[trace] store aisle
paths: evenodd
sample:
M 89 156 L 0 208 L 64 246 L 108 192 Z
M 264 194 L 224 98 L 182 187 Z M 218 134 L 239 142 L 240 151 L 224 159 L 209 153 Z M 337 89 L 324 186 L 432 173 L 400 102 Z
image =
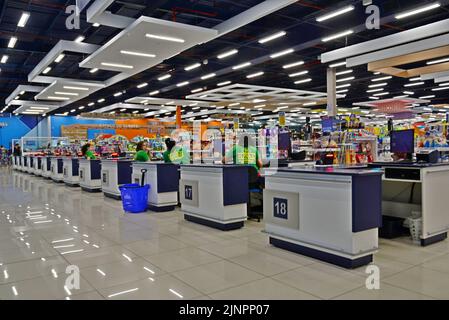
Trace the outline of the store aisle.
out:
M 381 290 L 367 290 L 365 268 L 348 271 L 267 245 L 267 237 L 262 231 L 263 223 L 248 221 L 244 229 L 228 232 L 223 232 L 184 221 L 180 211 L 132 215 L 124 214 L 119 201 L 105 199 L 102 194 L 91 194 L 37 177 L 0 168 L 0 299 L 335 299 L 430 299 L 449 298 L 449 241 L 425 248 L 413 246 L 407 241 L 381 241 L 381 249 L 374 261 L 381 271 Z M 72 289 L 66 285 L 73 277 L 73 273 L 66 274 L 67 266 L 76 266 L 80 271 L 80 287 Z

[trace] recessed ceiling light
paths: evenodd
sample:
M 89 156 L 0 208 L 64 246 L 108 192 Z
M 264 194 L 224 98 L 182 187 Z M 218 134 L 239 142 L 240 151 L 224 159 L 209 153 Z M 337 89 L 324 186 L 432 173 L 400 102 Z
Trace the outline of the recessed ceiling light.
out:
M 247 75 L 248 80 L 249 79 L 261 76 L 265 73 L 263 72 L 258 72 L 256 73 L 252 73 L 254 74 Z
M 407 95 L 414 95 L 414 92 L 408 91 L 404 91 L 403 93 Z
M 354 31 L 352 30 L 348 30 L 341 32 L 324 38 L 323 37 L 322 42 L 326 42 L 340 38 L 354 33 Z
M 289 77 L 295 77 L 303 75 L 308 74 L 309 71 L 305 70 L 306 71 L 303 71 L 295 73 L 289 75 Z
M 158 90 L 156 90 L 151 92 L 150 91 L 149 95 L 152 96 L 159 94 L 161 92 Z
M 306 78 L 308 79 L 304 79 L 293 82 L 296 84 L 301 84 L 310 82 L 313 80 L 310 78 Z
M 80 96 L 79 95 L 78 93 L 62 92 L 57 92 L 59 91 L 55 92 L 55 94 L 60 95 L 76 96 Z
M 271 41 L 284 36 L 286 35 L 286 33 L 285 31 L 281 31 L 281 32 L 276 33 L 267 37 L 263 38 L 258 41 L 261 44 L 263 44 Z
M 442 58 L 444 59 L 433 60 L 426 62 L 427 65 L 438 64 L 442 63 L 447 62 L 449 61 L 449 58 Z
M 212 78 L 216 76 L 216 75 L 215 73 L 212 73 L 208 74 L 204 76 L 201 77 L 202 80 L 204 80 Z
M 148 83 L 144 83 L 140 84 L 136 87 L 138 88 L 141 89 L 139 88 L 143 88 L 149 85 L 148 84 Z
M 73 109 L 69 111 L 72 113 L 77 112 L 75 111 L 77 110 Z
M 408 87 L 417 86 L 425 84 L 425 82 L 416 82 L 412 83 L 409 83 L 404 85 L 404 87 Z
M 347 83 L 349 84 L 344 84 L 336 86 L 336 89 L 346 88 L 351 86 L 351 84 Z
M 74 41 L 79 43 L 83 41 L 84 41 L 85 37 L 83 36 L 78 36 Z
M 379 88 L 381 89 L 374 89 L 368 90 L 365 92 L 370 93 L 379 92 L 384 90 L 384 88 Z
M 20 19 L 19 20 L 18 24 L 16 25 L 19 27 L 25 27 L 26 24 L 30 16 L 30 13 L 28 12 L 23 12 Z
M 138 52 L 135 51 L 121 50 L 121 54 L 128 55 L 143 57 L 154 58 L 156 57 L 156 55 L 148 53 Z
M 82 106 L 81 106 L 77 109 L 82 110 L 86 107 Z
M 0 63 L 4 64 L 5 63 L 8 61 L 9 57 L 8 55 L 3 55 L 0 61 Z
M 17 38 L 15 37 L 11 37 L 9 42 L 8 44 L 8 48 L 14 48 L 16 44 L 17 40 Z
M 123 108 L 118 111 L 123 112 L 124 112 L 128 109 L 125 108 Z
M 303 106 L 310 106 L 317 105 L 317 102 L 312 102 L 308 103 L 304 103 Z
M 421 79 L 421 77 L 416 77 L 415 78 L 411 78 L 408 80 L 412 82 L 413 81 L 420 81 Z
M 384 83 L 375 84 L 367 86 L 370 88 L 373 88 L 385 86 L 389 83 L 384 82 Z
M 100 63 L 104 66 L 108 66 L 112 67 L 128 69 L 133 69 L 134 67 L 130 65 L 119 64 L 115 63 L 104 62 Z
M 414 15 L 424 12 L 434 9 L 435 9 L 441 6 L 441 4 L 437 2 L 437 3 L 432 4 L 428 5 L 415 9 L 404 12 L 396 15 L 395 18 L 397 19 L 401 19 Z
M 161 81 L 171 78 L 171 75 L 170 74 L 166 74 L 166 75 L 159 77 L 158 80 Z
M 431 99 L 437 97 L 434 95 L 427 95 L 429 96 L 424 96 L 418 98 L 420 99 Z
M 346 66 L 346 62 L 338 62 L 340 63 L 335 63 L 328 66 L 331 68 L 335 68 L 341 66 Z
M 95 73 L 100 69 L 96 68 L 94 68 L 89 71 L 89 72 L 93 74 L 94 73 Z
M 330 19 L 343 14 L 351 11 L 354 10 L 355 7 L 351 5 L 342 8 L 330 13 L 317 17 L 316 20 L 318 22 L 322 22 Z
M 270 55 L 270 58 L 274 59 L 282 56 L 286 56 L 285 55 L 293 53 L 295 50 L 291 48 L 292 49 L 288 49 L 274 54 Z
M 101 103 L 105 101 L 105 99 L 103 98 L 101 99 L 100 99 L 96 102 Z
M 445 87 L 441 87 L 432 89 L 432 91 L 438 91 L 449 90 L 449 86 Z
M 175 86 L 179 87 L 183 87 L 189 84 L 189 81 L 186 81 L 184 82 L 179 83 Z
M 232 69 L 235 70 L 237 70 L 245 68 L 251 65 L 253 63 L 249 62 L 245 62 L 247 63 L 243 63 L 233 67 Z
M 203 88 L 197 88 L 199 89 L 195 89 L 190 92 L 192 93 L 197 93 L 203 91 Z
M 51 108 L 45 107 L 30 107 L 30 109 L 43 110 L 48 110 Z
M 377 93 L 372 96 L 381 96 L 388 95 L 391 93 L 387 92 L 383 92 L 381 93 Z
M 238 106 L 241 104 L 239 103 L 231 103 L 233 104 L 229 104 L 228 107 Z
M 51 67 L 47 67 L 43 72 L 43 74 L 46 74 L 51 71 L 52 68 Z
M 349 90 L 350 89 L 345 89 L 341 90 L 335 92 L 338 94 L 347 93 Z
M 197 63 L 193 64 L 184 68 L 185 71 L 190 71 L 200 67 L 201 65 L 200 63 Z
M 167 41 L 172 42 L 180 43 L 184 43 L 185 41 L 184 39 L 173 37 L 160 35 L 150 34 L 146 34 L 146 37 L 149 38 L 154 39 Z
M 95 23 L 94 22 L 93 27 L 98 27 L 101 25 L 99 23 Z
M 62 59 L 66 56 L 63 54 L 62 54 L 58 55 L 59 56 L 55 59 L 55 63 L 58 63 L 62 61 Z
M 51 100 L 55 100 L 66 101 L 71 99 L 67 97 L 60 97 L 52 96 L 48 96 L 47 99 Z
M 304 64 L 304 61 L 300 61 L 296 62 L 289 64 L 283 66 L 283 69 L 289 69 L 294 67 L 299 66 Z
M 352 69 L 348 69 L 350 70 L 347 70 L 336 73 L 336 76 L 338 76 L 351 73 L 354 71 Z
M 219 83 L 216 85 L 220 87 L 223 86 L 233 83 L 230 81 L 227 81 Z
M 64 89 L 72 90 L 85 91 L 89 91 L 89 88 L 82 87 L 68 86 L 63 86 Z
M 114 97 L 118 97 L 122 95 L 124 93 L 120 92 L 118 92 L 114 94 Z
M 96 103 L 92 102 L 88 104 L 89 107 L 95 105 L 95 104 Z
M 237 54 L 239 51 L 236 49 L 232 49 L 234 50 L 231 50 L 227 52 L 221 54 L 216 57 L 219 59 L 223 59 L 230 56 Z
M 349 77 L 338 79 L 336 81 L 337 83 L 341 82 L 350 81 L 355 79 L 355 77 L 351 76 L 353 77 Z
M 372 82 L 382 81 L 392 79 L 392 76 L 385 76 L 387 77 L 383 77 L 371 79 Z

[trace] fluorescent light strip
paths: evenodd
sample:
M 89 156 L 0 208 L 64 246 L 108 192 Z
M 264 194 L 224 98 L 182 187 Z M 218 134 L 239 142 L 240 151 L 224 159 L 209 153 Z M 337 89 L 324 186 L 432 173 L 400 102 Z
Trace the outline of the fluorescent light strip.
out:
M 254 74 L 247 75 L 248 80 L 249 79 L 257 77 L 264 75 L 264 72 L 258 72 L 256 73 L 252 73 Z
M 317 102 L 312 102 L 308 103 L 304 103 L 303 106 L 310 106 L 317 105 Z M 279 109 L 281 109 L 280 107 Z
M 64 54 L 62 54 L 58 55 L 58 56 L 55 60 L 54 62 L 57 63 L 61 62 L 62 60 L 65 56 Z
M 89 88 L 81 87 L 67 86 L 63 86 L 64 89 L 72 90 L 85 91 L 89 91 Z
M 212 74 L 208 74 L 206 75 L 201 77 L 201 80 L 204 80 L 212 78 L 216 76 L 216 74 L 214 73 L 210 73 Z
M 392 76 L 385 76 L 387 77 L 383 77 L 371 79 L 372 82 L 382 81 L 392 79 Z
M 223 86 L 233 83 L 230 81 L 227 81 L 219 83 L 216 85 L 220 87 Z
M 350 90 L 346 89 L 342 89 L 344 90 L 336 91 L 337 95 L 338 94 L 346 93 Z
M 270 36 L 263 38 L 258 41 L 260 44 L 264 44 L 271 41 L 284 36 L 286 35 L 286 33 L 285 31 L 281 31 L 281 32 L 276 33 Z
M 336 77 L 337 76 L 348 74 L 353 72 L 353 70 L 351 69 L 349 70 L 347 70 L 336 73 Z
M 236 50 L 238 49 L 234 49 L 224 53 L 217 56 L 218 59 L 223 59 L 236 54 L 240 51 Z
M 16 25 L 19 27 L 25 27 L 26 24 L 30 16 L 30 13 L 28 12 L 23 12 L 20 19 L 19 20 L 18 24 Z
M 304 63 L 304 61 L 299 61 L 294 63 L 288 64 L 283 66 L 283 69 L 289 69 L 294 67 L 303 65 Z
M 367 87 L 371 88 L 375 88 L 385 86 L 389 83 L 384 82 L 386 83 L 382 83 L 370 85 Z
M 197 93 L 203 91 L 203 88 L 197 88 L 199 89 L 195 89 L 190 92 L 192 93 Z
M 348 83 L 349 84 L 344 84 L 336 86 L 336 89 L 340 89 L 349 87 L 352 85 Z
M 151 34 L 146 34 L 147 39 L 148 38 L 160 40 L 179 43 L 184 43 L 185 41 L 184 39 L 167 36 Z
M 43 74 L 46 74 L 52 70 L 52 68 L 50 67 L 49 67 L 45 68 L 45 70 L 43 72 Z
M 346 77 L 348 78 L 344 78 L 338 79 L 336 81 L 337 83 L 341 82 L 350 81 L 355 79 L 355 77 Z
M 433 91 L 438 91 L 449 90 L 449 86 L 445 87 L 435 88 L 431 90 Z
M 329 65 L 330 68 L 334 68 L 342 66 L 346 66 L 346 62 L 338 62 L 340 63 L 336 63 Z
M 378 89 L 374 89 L 368 90 L 365 92 L 370 93 L 379 92 L 384 90 L 384 88 L 380 88 Z
M 402 93 L 409 95 L 414 95 L 414 92 L 409 91 L 405 91 Z
M 326 37 L 322 39 L 322 42 L 326 42 L 340 38 L 354 33 L 354 31 L 352 30 L 349 30 L 342 32 Z
M 290 78 L 291 76 L 291 78 L 303 75 L 308 74 L 309 71 L 305 70 L 306 71 L 303 71 L 295 73 L 289 75 Z
M 410 78 L 409 81 L 411 82 L 416 81 L 420 81 L 421 79 L 421 77 L 417 77 L 413 78 Z M 448 60 L 449 62 L 449 59 Z
M 245 62 L 247 63 L 243 63 L 239 65 L 235 66 L 231 69 L 236 70 L 237 70 L 248 67 L 249 66 L 253 63 L 249 62 Z
M 191 65 L 184 68 L 185 71 L 190 71 L 195 69 L 201 66 L 201 64 L 200 63 L 196 63 L 196 64 Z
M 434 95 L 427 95 L 429 96 L 424 96 L 418 98 L 420 99 L 431 99 L 437 97 Z
M 78 36 L 74 41 L 78 43 L 82 42 L 83 40 L 84 42 L 85 37 L 83 36 Z
M 370 96 L 369 99 L 374 100 L 378 100 L 381 98 Z
M 17 42 L 17 38 L 15 37 L 11 37 L 9 42 L 8 44 L 8 48 L 14 48 Z
M 318 22 L 322 22 L 333 18 L 340 15 L 344 14 L 353 10 L 354 10 L 354 6 L 350 5 L 335 11 L 328 14 L 323 15 L 316 18 L 317 23 Z
M 417 86 L 425 84 L 425 82 L 416 82 L 412 83 L 409 83 L 404 85 L 404 87 L 408 87 Z
M 406 18 L 410 16 L 425 12 L 430 10 L 435 9 L 441 6 L 441 4 L 437 2 L 433 4 L 424 6 L 419 8 L 404 12 L 396 15 L 395 18 L 399 20 L 400 19 Z
M 292 49 L 288 49 L 274 54 L 270 55 L 270 58 L 275 59 L 282 56 L 286 56 L 285 55 L 293 53 L 295 50 L 291 48 Z
M 294 82 L 294 84 L 301 84 L 310 82 L 313 80 L 310 78 L 305 79 L 299 80 Z
M 134 67 L 130 65 L 118 64 L 116 63 L 102 62 L 101 65 L 106 66 L 119 68 L 128 69 L 134 69 Z
M 444 59 L 433 60 L 426 62 L 427 65 L 440 64 L 440 63 L 449 62 L 449 58 L 442 58 Z
M 30 107 L 30 109 L 44 110 L 48 110 L 51 108 L 45 107 Z
M 3 55 L 0 61 L 0 63 L 4 64 L 5 63 L 8 61 L 9 57 L 8 55 Z
M 47 99 L 52 100 L 54 100 L 67 101 L 71 99 L 67 97 L 48 96 Z
M 141 89 L 139 88 L 143 88 L 149 85 L 148 84 L 148 83 L 144 83 L 140 84 L 136 87 L 138 88 Z
M 186 81 L 184 82 L 179 83 L 175 86 L 179 87 L 183 87 L 189 84 L 189 81 Z
M 372 96 L 381 96 L 388 95 L 391 93 L 387 92 L 383 92 L 381 93 L 377 93 Z
M 114 94 L 114 97 L 118 97 L 122 95 L 124 93 L 120 92 L 118 92 Z
M 89 72 L 93 74 L 94 73 L 95 73 L 100 69 L 96 68 L 94 68 L 89 71 Z
M 55 92 L 55 94 L 60 95 L 76 96 L 80 96 L 79 95 L 78 93 L 62 92 Z
M 149 95 L 152 96 L 159 94 L 161 92 L 158 90 L 156 90 L 151 92 L 150 91 Z
M 120 53 L 126 55 L 138 56 L 142 57 L 155 58 L 156 56 L 157 55 L 146 53 L 133 51 L 121 50 Z
M 171 78 L 171 75 L 170 74 L 166 74 L 166 75 L 159 77 L 158 80 L 161 81 Z

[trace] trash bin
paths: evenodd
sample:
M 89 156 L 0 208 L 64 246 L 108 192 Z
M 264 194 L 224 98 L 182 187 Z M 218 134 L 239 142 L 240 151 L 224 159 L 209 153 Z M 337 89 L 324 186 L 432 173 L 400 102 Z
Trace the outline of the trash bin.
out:
M 148 205 L 148 196 L 151 186 L 147 184 L 148 185 L 141 186 L 138 184 L 125 184 L 127 185 L 120 186 L 119 189 L 121 193 L 123 208 L 125 212 L 133 213 L 137 213 L 146 212 Z

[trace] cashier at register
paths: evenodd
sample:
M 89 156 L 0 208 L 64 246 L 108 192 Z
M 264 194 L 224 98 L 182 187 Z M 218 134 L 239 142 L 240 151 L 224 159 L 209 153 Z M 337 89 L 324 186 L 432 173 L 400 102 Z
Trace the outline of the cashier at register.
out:
M 175 148 L 176 147 L 176 143 L 173 139 L 167 138 L 165 142 L 167 149 L 163 154 L 163 158 L 165 163 L 187 164 L 191 163 L 190 162 L 190 158 L 187 152 L 183 146 Z
M 92 160 L 96 160 L 96 157 L 92 150 L 93 150 L 93 146 L 89 143 L 88 143 L 84 145 L 83 146 L 81 149 L 82 155 L 87 159 Z
M 138 162 L 148 162 L 150 159 L 148 153 L 148 143 L 145 141 L 140 141 L 137 145 L 136 152 L 137 150 L 134 160 Z

